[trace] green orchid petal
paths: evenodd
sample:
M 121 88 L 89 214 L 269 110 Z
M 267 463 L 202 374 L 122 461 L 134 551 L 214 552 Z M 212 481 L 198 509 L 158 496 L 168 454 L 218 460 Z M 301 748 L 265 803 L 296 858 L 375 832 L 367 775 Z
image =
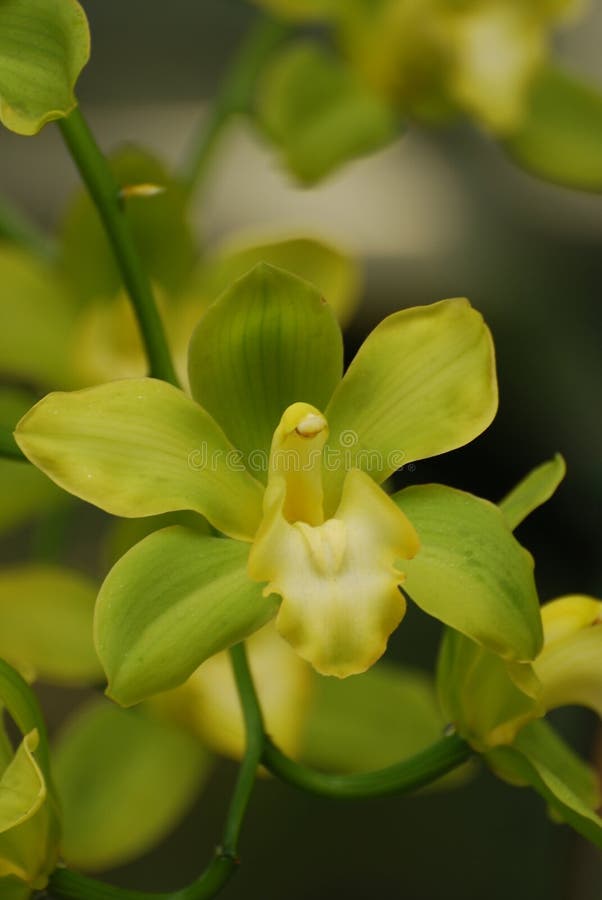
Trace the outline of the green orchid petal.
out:
M 75 305 L 69 290 L 52 269 L 21 249 L 7 245 L 0 245 L 0 280 L 2 287 L 0 306 L 3 324 L 0 330 L 0 370 L 2 374 L 43 386 L 62 387 L 70 385 L 70 366 L 75 318 Z
M 47 0 L 4 0 L 0 5 L 0 121 L 8 128 L 22 135 L 34 135 L 47 122 L 67 115 L 76 105 L 73 89 L 76 81 L 89 56 L 89 32 L 85 12 L 76 0 L 56 0 L 50 4 Z
M 68 864 L 90 870 L 97 870 L 123 864 L 149 850 L 176 826 L 190 806 L 210 770 L 210 758 L 199 742 L 176 727 L 160 721 L 141 711 L 124 710 L 105 701 L 94 701 L 70 719 L 53 750 L 53 766 L 63 814 L 62 854 Z
M 490 334 L 480 314 L 461 298 L 400 311 L 386 318 L 366 339 L 325 411 L 330 427 L 329 451 L 345 461 L 345 465 L 334 466 L 326 486 L 329 494 L 328 507 L 333 507 L 346 468 L 355 466 L 367 472 L 380 483 L 403 464 L 449 451 L 470 442 L 490 424 L 497 409 L 497 388 L 493 347 Z
M 566 475 L 566 465 L 563 457 L 558 453 L 553 459 L 535 468 L 498 504 L 509 527 L 513 530 L 521 524 L 527 516 L 551 498 Z
M 201 320 L 191 340 L 189 355 L 189 375 L 192 394 L 222 427 L 232 442 L 246 456 L 250 470 L 264 480 L 267 470 L 267 458 L 273 433 L 285 409 L 296 401 L 302 400 L 320 408 L 324 407 L 341 377 L 343 361 L 342 336 L 333 313 L 315 288 L 295 276 L 265 264 L 260 264 L 238 281 L 211 306 Z
M 84 576 L 57 566 L 41 565 L 24 565 L 0 571 L 0 655 L 9 661 L 30 679 L 38 678 L 48 682 L 67 685 L 84 685 L 97 683 L 102 677 L 102 669 L 94 651 L 92 636 L 93 613 L 97 590 L 96 585 Z
M 176 293 L 183 289 L 196 261 L 195 240 L 187 219 L 185 191 L 161 161 L 145 150 L 134 146 L 129 146 L 110 157 L 109 162 L 115 180 L 125 193 L 123 204 L 138 252 L 151 278 L 169 292 Z M 77 193 L 68 210 L 63 224 L 60 264 L 62 270 L 82 301 L 97 297 L 104 298 L 115 296 L 122 286 L 121 277 L 105 232 L 90 196 L 83 190 Z
M 422 750 L 439 739 L 444 732 L 445 722 L 437 703 L 432 680 L 422 672 L 381 661 L 364 674 L 344 681 L 314 675 L 312 699 L 304 731 L 301 758 L 310 765 L 326 771 L 349 773 L 383 768 Z
M 531 556 L 514 538 L 498 508 L 491 503 L 461 491 L 439 485 L 423 485 L 402 490 L 393 498 L 417 530 L 421 549 L 414 558 L 403 564 L 406 575 L 404 590 L 426 612 L 507 660 L 526 661 L 535 659 L 542 645 L 542 628 Z
M 282 51 L 268 67 L 260 87 L 257 115 L 258 121 L 269 138 L 278 148 L 288 169 L 303 185 L 311 185 L 349 161 L 376 151 L 394 140 L 400 131 L 399 119 L 387 103 L 367 88 L 354 71 L 333 54 L 308 41 L 303 41 Z
M 303 658 L 323 674 L 343 677 L 365 671 L 384 653 L 389 636 L 405 614 L 405 603 L 398 589 L 405 577 L 395 564 L 416 554 L 418 543 L 413 527 L 384 491 L 360 469 L 349 471 L 335 515 L 325 521 L 322 509 L 321 470 L 322 450 L 328 433 L 326 419 L 309 404 L 297 403 L 288 408 L 274 434 L 270 460 L 270 471 L 264 504 L 264 517 L 249 556 L 249 577 L 268 584 L 264 594 L 277 593 L 283 598 L 276 621 L 277 629 Z
M 440 702 L 446 717 L 456 730 L 480 752 L 501 744 L 510 744 L 524 725 L 533 719 L 543 715 L 545 711 L 539 699 L 541 687 L 530 664 L 508 663 L 455 630 L 447 629 L 438 658 L 437 683 Z
M 15 435 L 18 444 L 29 459 L 64 489 L 113 514 L 128 517 L 139 517 L 190 508 L 204 515 L 221 531 L 242 539 L 251 538 L 260 521 L 262 489 L 242 466 L 239 456 L 212 417 L 179 390 L 161 381 L 146 378 L 119 381 L 75 392 L 50 394 L 36 405 L 18 424 Z
M 542 607 L 545 638 L 545 647 L 535 663 L 534 668 L 543 686 L 542 701 L 548 710 L 565 705 L 582 705 L 590 708 L 602 718 L 602 602 L 586 596 L 572 595 L 551 602 Z
M 552 813 L 602 849 L 602 819 L 594 812 L 600 803 L 599 785 L 595 773 L 587 767 L 544 721 L 530 723 L 519 735 L 513 747 L 498 748 L 487 755 L 486 760 L 498 775 L 513 784 L 531 786 L 546 800 Z
M 238 238 L 225 244 L 212 256 L 203 262 L 194 285 L 190 291 L 191 297 L 197 294 L 209 301 L 214 300 L 231 284 L 258 264 L 263 262 L 287 271 L 313 284 L 334 311 L 339 322 L 343 325 L 349 321 L 356 308 L 360 286 L 359 267 L 353 259 L 331 243 L 315 238 L 300 235 L 270 240 L 257 238 L 254 243 Z
M 101 588 L 96 608 L 95 637 L 97 650 L 109 680 L 109 695 L 123 705 L 129 705 L 184 682 L 205 659 L 248 636 L 274 616 L 277 607 L 275 598 L 263 598 L 260 587 L 249 580 L 246 572 L 248 546 L 240 542 L 204 536 L 178 525 L 152 534 L 130 550 L 112 569 Z
M 520 126 L 505 142 L 505 147 L 515 161 L 541 178 L 570 187 L 590 191 L 602 191 L 602 92 L 557 68 L 547 67 L 535 83 L 531 93 L 528 111 Z

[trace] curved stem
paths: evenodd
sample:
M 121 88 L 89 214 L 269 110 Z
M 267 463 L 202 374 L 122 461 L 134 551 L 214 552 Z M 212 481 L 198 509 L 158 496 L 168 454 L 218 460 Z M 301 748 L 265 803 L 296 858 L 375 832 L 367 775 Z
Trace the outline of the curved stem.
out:
M 149 279 L 140 261 L 124 211 L 120 202 L 118 189 L 107 163 L 78 107 L 69 116 L 58 121 L 58 126 L 94 202 L 115 255 L 126 288 L 130 297 L 144 341 L 152 376 L 169 382 L 177 386 L 178 382 L 172 362 L 163 327 L 156 305 Z
M 203 118 L 182 168 L 181 181 L 190 196 L 197 186 L 202 182 L 210 164 L 218 139 L 224 127 L 234 115 L 247 113 L 251 110 L 256 83 L 266 61 L 288 34 L 289 30 L 284 24 L 264 17 L 250 32 L 239 51 L 232 67 L 225 77 L 220 91 L 207 117 Z
M 469 745 L 457 735 L 447 737 L 408 759 L 381 770 L 359 774 L 341 775 L 323 773 L 297 763 L 286 756 L 267 738 L 262 761 L 271 772 L 282 780 L 302 790 L 322 796 L 338 799 L 359 799 L 411 792 L 427 785 L 454 769 L 469 759 L 473 752 Z

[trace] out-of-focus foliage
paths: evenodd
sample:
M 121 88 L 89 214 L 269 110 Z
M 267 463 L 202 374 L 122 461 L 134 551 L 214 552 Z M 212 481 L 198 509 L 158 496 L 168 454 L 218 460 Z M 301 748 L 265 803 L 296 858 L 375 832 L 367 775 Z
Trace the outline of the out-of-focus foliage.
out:
M 141 711 L 128 711 L 102 700 L 93 702 L 74 716 L 61 734 L 53 749 L 53 766 L 63 817 L 62 853 L 69 864 L 91 870 L 102 869 L 139 856 L 172 830 L 191 804 L 210 771 L 210 760 L 202 746 L 185 732 Z

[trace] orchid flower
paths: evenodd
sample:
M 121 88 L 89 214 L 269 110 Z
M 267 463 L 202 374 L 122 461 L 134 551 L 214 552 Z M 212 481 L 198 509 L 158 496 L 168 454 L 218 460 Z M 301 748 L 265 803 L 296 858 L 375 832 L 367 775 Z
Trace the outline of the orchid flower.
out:
M 96 647 L 109 679 L 109 695 L 127 705 L 183 682 L 207 658 L 256 631 L 271 619 L 292 647 L 322 673 L 341 677 L 365 671 L 384 653 L 388 637 L 404 616 L 405 600 L 398 588 L 406 581 L 411 597 L 428 612 L 510 659 L 531 660 L 539 652 L 541 639 L 531 559 L 511 535 L 498 509 L 474 497 L 437 486 L 408 489 L 391 499 L 380 485 L 401 465 L 465 445 L 489 425 L 498 405 L 492 338 L 482 319 L 466 300 L 450 300 L 389 315 L 368 337 L 342 380 L 342 334 L 331 310 L 311 285 L 263 263 L 233 284 L 203 315 L 188 348 L 191 398 L 173 386 L 150 378 L 119 381 L 82 391 L 50 394 L 20 421 L 15 436 L 25 455 L 63 488 L 117 516 L 138 517 L 185 509 L 200 513 L 230 541 L 174 526 L 154 533 L 130 550 L 111 570 L 99 594 L 95 623 Z

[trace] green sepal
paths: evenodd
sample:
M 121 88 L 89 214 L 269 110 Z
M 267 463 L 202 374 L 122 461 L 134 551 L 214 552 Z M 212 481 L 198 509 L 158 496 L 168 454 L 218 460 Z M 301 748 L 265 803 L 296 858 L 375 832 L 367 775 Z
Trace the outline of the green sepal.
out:
M 259 525 L 262 509 L 262 488 L 242 466 L 239 455 L 211 416 L 178 389 L 160 380 L 143 378 L 122 380 L 75 392 L 50 394 L 30 410 L 17 425 L 14 437 L 26 456 L 62 488 L 114 515 L 140 517 L 187 509 L 206 515 L 215 527 L 234 537 L 250 540 Z
M 299 754 L 302 760 L 313 767 L 326 771 L 349 773 L 374 770 L 391 765 L 422 750 L 439 739 L 444 732 L 445 722 L 437 702 L 432 679 L 420 671 L 380 661 L 365 673 L 343 680 L 325 677 L 312 673 L 313 690 Z
M 123 864 L 147 851 L 174 828 L 192 803 L 210 770 L 210 757 L 199 742 L 175 726 L 159 721 L 144 710 L 124 710 L 106 701 L 93 702 L 75 714 L 62 731 L 52 751 L 53 768 L 63 813 L 62 854 L 68 864 L 88 870 L 99 870 Z
M 541 649 L 543 638 L 538 598 L 534 580 L 532 557 L 514 538 L 499 509 L 487 501 L 464 492 L 440 485 L 431 484 L 408 488 L 396 494 L 394 499 L 415 527 L 420 540 L 420 549 L 414 559 L 402 561 L 406 579 L 402 588 L 421 609 L 507 660 L 522 662 L 533 660 Z
M 102 669 L 93 647 L 92 626 L 97 587 L 92 581 L 83 575 L 57 566 L 29 564 L 0 570 L 0 655 L 8 660 L 30 680 L 38 678 L 49 683 L 77 686 L 94 685 L 102 680 Z
M 337 57 L 311 42 L 305 41 L 283 50 L 268 67 L 260 87 L 257 112 L 258 122 L 271 140 L 278 148 L 287 167 L 296 178 L 305 185 L 314 184 L 349 161 L 376 151 L 394 140 L 400 132 L 400 120 L 387 103 L 367 88 L 356 73 Z
M 0 281 L 2 288 L 0 299 L 2 326 L 0 330 L 0 371 L 3 375 L 48 388 L 70 387 L 76 306 L 67 286 L 52 268 L 19 248 L 5 244 L 0 246 Z
M 112 156 L 109 162 L 115 181 L 127 193 L 121 200 L 140 257 L 152 279 L 172 294 L 180 292 L 184 287 L 196 261 L 195 240 L 187 218 L 185 191 L 161 161 L 145 150 L 135 146 L 127 146 Z M 82 191 L 77 193 L 67 211 L 62 228 L 61 268 L 81 301 L 96 297 L 105 299 L 113 297 L 121 287 L 122 280 L 110 246 L 94 205 L 87 192 Z M 137 186 L 149 189 L 138 195 L 130 191 Z
M 267 478 L 268 456 L 273 434 L 285 409 L 299 399 L 323 410 L 342 375 L 343 353 L 341 332 L 332 311 L 312 285 L 284 271 L 263 263 L 238 280 L 205 313 L 192 337 L 189 352 L 189 375 L 192 394 L 222 427 L 236 448 L 242 452 L 252 474 L 263 480 Z
M 331 456 L 325 487 L 327 509 L 331 514 L 336 507 L 345 473 L 351 467 L 359 467 L 380 483 L 403 465 L 449 451 L 470 442 L 490 424 L 497 410 L 497 382 L 492 337 L 483 319 L 466 299 L 451 299 L 428 305 L 404 309 L 385 318 L 366 338 L 333 395 L 325 412 L 330 428 L 327 456 Z
M 513 530 L 521 524 L 527 516 L 550 499 L 555 493 L 566 473 L 566 464 L 561 454 L 556 454 L 554 458 L 542 464 L 534 469 L 517 484 L 498 504 L 509 527 Z
M 520 127 L 504 144 L 515 162 L 543 179 L 573 188 L 597 192 L 602 191 L 602 92 L 560 69 L 548 67 L 540 75 L 532 90 L 527 113 Z
M 498 775 L 512 784 L 520 786 L 528 785 L 535 789 L 546 801 L 553 816 L 571 827 L 598 847 L 602 849 L 602 819 L 594 812 L 600 805 L 599 781 L 595 772 L 580 759 L 573 752 L 545 721 L 538 721 L 530 724 L 521 731 L 513 746 L 497 748 L 486 755 L 487 762 Z
M 357 263 L 343 251 L 329 242 L 308 236 L 296 235 L 283 238 L 259 241 L 259 235 L 253 243 L 248 239 L 244 242 L 239 238 L 224 245 L 204 260 L 189 292 L 192 297 L 200 296 L 202 302 L 208 303 L 214 300 L 234 282 L 262 262 L 287 271 L 313 284 L 332 309 L 341 325 L 347 323 L 355 310 L 358 298 L 361 279 Z
M 182 684 L 205 659 L 252 634 L 274 616 L 277 606 L 276 597 L 263 598 L 261 586 L 249 580 L 246 569 L 249 547 L 241 542 L 205 536 L 178 525 L 152 534 L 134 547 L 113 567 L 102 586 L 96 607 L 95 636 L 97 651 L 109 680 L 108 694 L 122 705 L 129 706 L 154 694 Z
M 66 116 L 76 105 L 74 87 L 81 70 L 89 59 L 90 41 L 87 19 L 81 6 L 73 0 L 3 0 L 0 4 L 0 121 L 9 129 L 23 135 L 35 134 L 49 121 Z
M 539 700 L 540 686 L 529 664 L 509 663 L 485 649 L 458 632 L 447 628 L 442 643 L 437 664 L 437 684 L 439 699 L 446 718 L 459 734 L 480 752 L 500 744 L 510 744 L 524 724 L 544 714 L 544 708 Z

